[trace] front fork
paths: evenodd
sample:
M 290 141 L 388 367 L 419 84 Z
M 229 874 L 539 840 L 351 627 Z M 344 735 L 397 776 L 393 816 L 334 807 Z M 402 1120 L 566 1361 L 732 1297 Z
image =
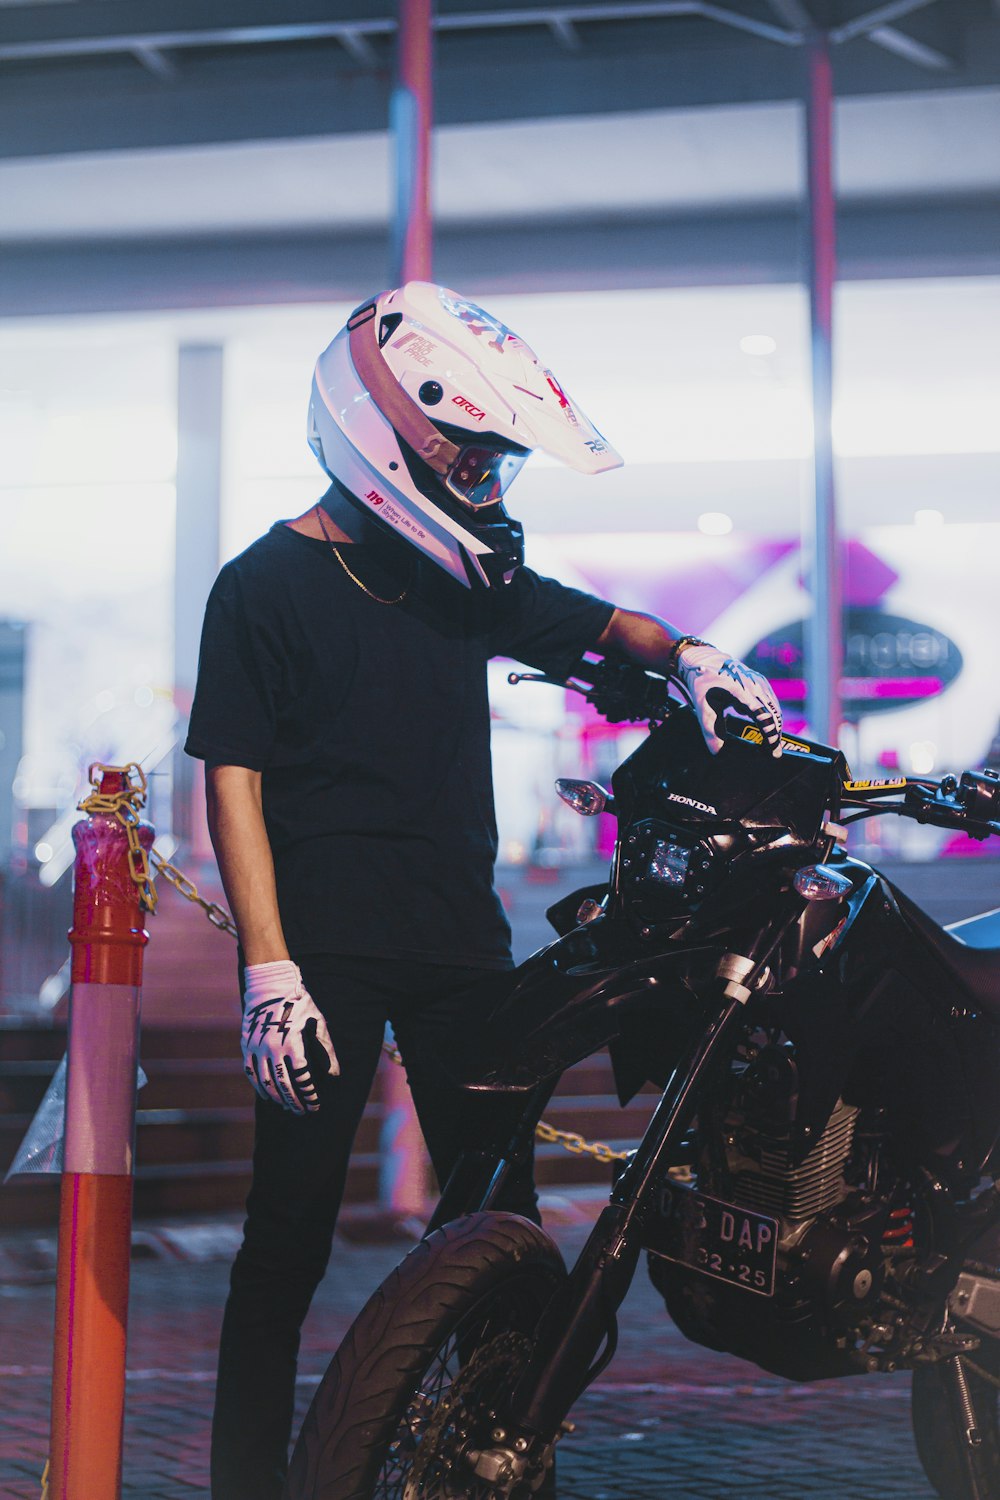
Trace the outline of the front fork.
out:
M 617 1311 L 633 1278 L 641 1246 L 641 1226 L 651 1189 L 691 1123 L 700 1091 L 720 1058 L 728 1057 L 727 1044 L 741 1023 L 745 994 L 735 998 L 728 994 L 719 1002 L 715 1014 L 677 1066 L 651 1118 L 640 1145 L 619 1178 L 574 1267 L 541 1318 L 532 1359 L 514 1391 L 509 1410 L 514 1428 L 545 1439 L 557 1431 L 571 1406 L 603 1366 L 597 1357 L 603 1343 L 613 1341 Z
M 502 1206 L 503 1190 L 512 1172 L 528 1162 L 534 1139 L 535 1128 L 558 1082 L 558 1076 L 542 1081 L 523 1101 L 523 1096 L 512 1096 L 512 1102 L 518 1105 L 518 1115 L 513 1129 L 500 1130 L 493 1143 L 486 1143 L 482 1148 L 463 1152 L 448 1178 L 440 1199 L 424 1232 L 425 1238 L 444 1224 L 457 1217 Z

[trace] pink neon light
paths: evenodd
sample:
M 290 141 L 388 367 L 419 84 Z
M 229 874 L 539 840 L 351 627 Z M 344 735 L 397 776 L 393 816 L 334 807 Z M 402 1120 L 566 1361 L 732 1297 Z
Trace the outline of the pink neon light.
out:
M 841 692 L 843 697 L 850 700 L 896 699 L 924 698 L 936 695 L 942 691 L 944 685 L 938 677 L 922 678 L 884 679 L 846 678 L 841 680 Z M 770 681 L 781 701 L 799 702 L 804 701 L 807 695 L 806 679 L 770 677 Z
M 942 691 L 943 684 L 939 678 L 925 678 L 916 680 L 911 679 L 861 680 L 844 682 L 845 695 L 857 698 L 862 697 L 887 698 L 927 697 L 933 696 Z

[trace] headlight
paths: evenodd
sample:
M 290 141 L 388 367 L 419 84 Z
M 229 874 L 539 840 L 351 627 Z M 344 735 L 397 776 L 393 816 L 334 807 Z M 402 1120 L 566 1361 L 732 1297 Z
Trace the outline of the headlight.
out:
M 683 886 L 689 870 L 692 850 L 672 840 L 657 837 L 654 843 L 652 853 L 646 873 L 649 879 L 668 885 Z
M 684 832 L 659 819 L 643 819 L 629 826 L 621 839 L 620 880 L 640 902 L 652 900 L 665 910 L 680 910 L 703 894 L 708 855 L 700 841 L 695 838 L 689 839 Z

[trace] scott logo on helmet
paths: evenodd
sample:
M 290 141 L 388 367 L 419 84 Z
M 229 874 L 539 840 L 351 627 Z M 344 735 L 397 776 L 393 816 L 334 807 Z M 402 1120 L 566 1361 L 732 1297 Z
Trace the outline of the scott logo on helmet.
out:
M 473 418 L 478 421 L 482 421 L 485 416 L 485 411 L 471 403 L 468 399 L 459 395 L 457 395 L 452 398 L 453 403 L 465 411 Z

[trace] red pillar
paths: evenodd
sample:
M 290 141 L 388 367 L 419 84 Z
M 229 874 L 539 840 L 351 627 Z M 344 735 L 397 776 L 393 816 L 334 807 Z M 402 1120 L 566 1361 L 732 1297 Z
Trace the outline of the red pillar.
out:
M 125 826 L 111 813 L 95 813 L 74 826 L 76 853 L 72 947 L 72 993 L 70 1010 L 64 1164 L 61 1193 L 49 1478 L 51 1500 L 117 1500 L 120 1495 L 132 1198 L 136 1079 L 143 948 L 148 939 L 142 923 L 141 887 L 131 878 Z M 110 796 L 127 788 L 124 773 L 105 770 L 99 791 Z M 150 825 L 138 825 L 140 845 L 148 851 L 154 835 Z
M 430 280 L 432 273 L 432 228 L 430 208 L 430 170 L 432 107 L 432 0 L 399 0 L 396 79 L 391 102 L 391 119 L 396 165 L 396 204 L 393 239 L 392 276 L 396 286 L 411 280 Z M 383 1209 L 396 1219 L 420 1218 L 425 1212 L 428 1176 L 427 1157 L 405 1075 L 401 1067 L 391 1066 L 384 1070 L 383 1102 L 385 1113 L 380 1142 L 380 1171 L 379 1194 Z
M 391 102 L 391 119 L 396 165 L 396 196 L 392 274 L 396 285 L 411 279 L 430 280 L 432 273 L 432 228 L 430 198 L 430 174 L 433 86 L 432 63 L 432 0 L 399 0 L 396 79 Z

